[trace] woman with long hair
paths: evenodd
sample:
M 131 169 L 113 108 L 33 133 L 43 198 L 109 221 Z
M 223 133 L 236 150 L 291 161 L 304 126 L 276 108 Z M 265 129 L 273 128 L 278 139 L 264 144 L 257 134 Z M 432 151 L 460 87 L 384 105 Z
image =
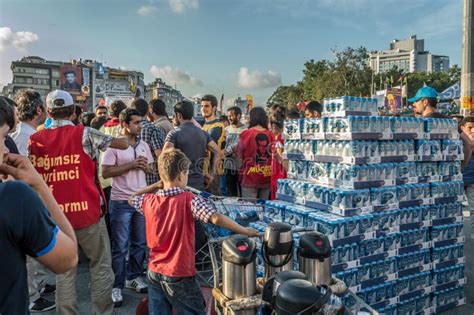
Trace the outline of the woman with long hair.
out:
M 271 150 L 274 139 L 273 133 L 268 129 L 269 123 L 268 117 L 264 109 L 260 107 L 254 107 L 249 114 L 249 128 L 241 132 L 236 152 L 243 162 L 240 171 L 240 175 L 242 191 L 242 197 L 247 198 L 253 198 L 268 199 L 270 193 L 271 171 Z

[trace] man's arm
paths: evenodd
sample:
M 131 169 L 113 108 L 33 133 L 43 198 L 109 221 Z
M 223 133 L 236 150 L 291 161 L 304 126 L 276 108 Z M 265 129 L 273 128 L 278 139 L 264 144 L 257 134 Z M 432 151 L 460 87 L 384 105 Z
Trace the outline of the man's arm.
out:
M 74 231 L 71 225 L 60 209 L 49 188 L 44 184 L 42 187 L 35 189 L 49 211 L 52 217 L 60 229 L 56 236 L 56 243 L 52 250 L 43 256 L 37 258 L 37 260 L 55 273 L 64 273 L 78 264 L 77 242 Z
M 260 233 L 256 230 L 252 228 L 248 227 L 244 227 L 234 221 L 228 217 L 224 215 L 219 213 L 216 213 L 211 216 L 210 221 L 213 224 L 222 227 L 231 231 L 235 233 L 240 234 L 246 235 L 250 237 L 258 237 Z
M 125 150 L 129 147 L 129 143 L 127 138 L 125 137 L 122 137 L 118 138 L 113 138 L 111 143 L 110 144 L 110 148 L 118 149 L 121 150 Z
M 140 162 L 140 158 L 138 158 L 133 161 L 119 166 L 115 165 L 106 165 L 102 164 L 102 175 L 104 179 L 112 177 L 120 176 L 130 171 L 131 170 L 136 168 L 140 168 L 141 163 Z
M 23 156 L 14 154 L 8 154 L 5 158 L 3 163 L 0 167 L 0 174 L 9 175 L 28 184 L 37 192 L 59 229 L 56 235 L 56 242 L 51 250 L 43 256 L 36 258 L 44 265 L 55 273 L 62 273 L 71 269 L 77 265 L 78 260 L 77 247 L 77 243 L 74 231 L 71 225 L 59 207 L 49 188 L 27 158 Z
M 213 158 L 212 162 L 213 168 L 212 166 L 212 171 L 210 174 L 211 177 L 213 177 L 219 168 L 221 162 L 223 158 L 223 155 L 221 151 L 218 147 L 216 143 L 214 141 L 210 141 L 207 145 L 207 149 L 211 151 L 213 154 Z
M 167 135 L 163 146 L 162 151 L 174 148 L 176 143 L 176 129 L 172 129 Z
M 162 181 L 158 181 L 158 182 L 140 189 L 132 194 L 129 198 L 128 201 L 129 205 L 133 206 L 132 201 L 133 197 L 143 195 L 149 193 L 153 193 L 160 189 L 163 189 L 163 183 Z

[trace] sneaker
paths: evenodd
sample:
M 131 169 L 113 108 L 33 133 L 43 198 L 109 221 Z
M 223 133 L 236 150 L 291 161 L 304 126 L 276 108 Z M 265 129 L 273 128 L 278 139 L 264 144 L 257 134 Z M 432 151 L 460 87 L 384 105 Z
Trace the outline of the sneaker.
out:
M 126 284 L 125 286 L 126 288 L 134 290 L 139 293 L 147 293 L 147 285 L 142 278 L 138 277 L 132 280 L 126 280 Z
M 41 296 L 50 295 L 55 293 L 56 291 L 56 285 L 45 284 L 40 290 L 39 292 Z
M 112 298 L 114 305 L 114 307 L 118 307 L 122 306 L 123 298 L 122 294 L 122 290 L 119 288 L 113 288 L 112 293 Z
M 42 312 L 54 309 L 56 305 L 55 302 L 50 301 L 41 297 L 32 303 L 30 303 L 29 308 L 30 312 Z

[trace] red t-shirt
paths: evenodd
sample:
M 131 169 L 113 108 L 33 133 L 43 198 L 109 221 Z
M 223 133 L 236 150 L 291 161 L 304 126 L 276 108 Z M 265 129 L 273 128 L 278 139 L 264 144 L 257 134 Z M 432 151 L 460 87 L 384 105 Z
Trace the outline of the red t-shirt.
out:
M 276 157 L 277 151 L 277 147 L 278 147 L 282 148 L 284 144 L 284 141 L 281 134 L 278 134 L 275 139 L 274 145 L 272 147 L 272 160 L 271 183 L 271 194 L 270 199 L 272 200 L 276 199 L 277 184 L 277 180 L 286 178 L 287 176 L 286 172 L 282 164 L 278 161 Z
M 195 226 L 191 206 L 194 195 L 189 192 L 185 192 L 171 196 L 160 196 L 156 194 L 148 194 L 144 195 L 142 207 L 146 222 L 146 231 L 147 245 L 150 251 L 149 264 L 149 269 L 155 272 L 171 277 L 190 277 L 196 275 L 195 262 Z
M 237 150 L 238 155 L 242 160 L 242 165 L 240 171 L 241 187 L 268 189 L 270 188 L 271 172 L 271 153 L 272 145 L 274 141 L 274 137 L 272 132 L 268 130 L 257 130 L 253 128 L 242 131 L 240 134 Z

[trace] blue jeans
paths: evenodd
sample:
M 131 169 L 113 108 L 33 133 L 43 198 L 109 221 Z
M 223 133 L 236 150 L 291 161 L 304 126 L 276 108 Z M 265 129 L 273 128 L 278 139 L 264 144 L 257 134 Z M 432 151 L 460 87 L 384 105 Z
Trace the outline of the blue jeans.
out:
M 112 250 L 112 267 L 115 275 L 114 288 L 118 288 L 123 289 L 126 275 L 128 280 L 132 280 L 142 275 L 144 269 L 143 265 L 146 251 L 146 243 L 145 220 L 144 216 L 129 205 L 127 201 L 115 201 L 111 200 L 109 209 L 110 213 L 111 236 Z M 129 249 L 129 254 L 128 267 L 126 264 L 126 256 Z
M 219 181 L 221 193 L 222 196 L 227 196 L 227 184 L 226 175 L 218 175 L 219 177 Z
M 178 278 L 166 277 L 149 270 L 148 275 L 149 286 L 148 287 L 148 297 L 149 315 L 171 315 L 173 308 L 178 315 L 205 315 L 205 303 L 198 283 L 195 277 L 190 277 Z

